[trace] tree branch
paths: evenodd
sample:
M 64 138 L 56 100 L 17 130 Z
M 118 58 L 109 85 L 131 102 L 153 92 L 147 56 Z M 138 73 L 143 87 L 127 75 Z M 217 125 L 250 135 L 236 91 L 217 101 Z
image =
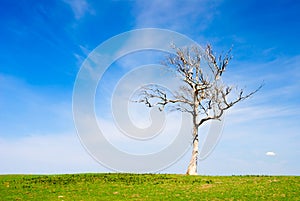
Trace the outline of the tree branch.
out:
M 249 98 L 261 89 L 263 85 L 260 85 L 255 91 L 245 94 L 244 89 L 234 90 L 233 86 L 224 85 L 220 79 L 227 67 L 229 62 L 232 58 L 231 53 L 231 49 L 224 55 L 216 56 L 212 49 L 211 45 L 207 45 L 205 49 L 195 46 L 184 48 L 173 47 L 177 54 L 168 57 L 164 65 L 170 69 L 174 69 L 180 77 L 184 84 L 180 86 L 177 91 L 172 94 L 167 92 L 167 90 L 162 88 L 155 84 L 144 87 L 142 89 L 137 102 L 143 103 L 148 107 L 158 106 L 160 110 L 164 110 L 165 106 L 169 105 L 172 111 L 177 111 L 186 112 L 192 114 L 194 126 L 198 127 L 208 120 L 217 119 L 219 121 L 225 110 L 227 110 L 239 102 Z M 209 68 L 205 71 L 202 67 L 203 64 L 207 64 Z M 239 92 L 235 96 L 233 92 Z
M 191 113 L 192 111 L 186 108 L 184 105 L 187 105 L 191 107 L 193 104 L 190 100 L 182 95 L 175 96 L 174 99 L 171 99 L 167 98 L 167 93 L 157 85 L 154 84 L 149 86 L 143 87 L 139 95 L 139 99 L 133 102 L 144 103 L 147 107 L 151 107 L 158 106 L 161 111 L 163 110 L 166 105 L 170 103 L 175 104 L 172 111 L 176 110 L 184 112 L 188 112 Z

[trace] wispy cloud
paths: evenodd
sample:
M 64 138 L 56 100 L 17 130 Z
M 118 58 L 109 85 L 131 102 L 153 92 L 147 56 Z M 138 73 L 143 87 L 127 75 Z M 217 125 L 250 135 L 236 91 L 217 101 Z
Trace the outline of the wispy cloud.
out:
M 63 90 L 54 89 L 50 87 L 34 86 L 21 79 L 11 76 L 0 74 L 0 94 L 1 98 L 0 103 L 0 108 L 1 112 L 0 117 L 0 135 L 6 137 L 13 138 L 17 138 L 21 136 L 25 136 L 31 133 L 39 133 L 47 130 L 47 132 L 52 132 L 60 130 L 73 128 L 71 105 L 68 101 L 69 95 L 71 98 L 71 92 L 67 92 Z
M 295 117 L 299 115 L 299 110 L 296 109 L 292 107 L 284 106 L 280 106 L 274 107 L 274 105 L 266 106 L 262 105 L 252 106 L 248 106 L 248 107 L 244 104 L 243 106 L 234 108 L 229 112 L 228 113 L 227 117 L 230 118 L 231 122 L 229 123 L 233 124 L 245 122 L 249 122 L 254 120 L 258 120 L 273 119 L 277 118 L 279 119 L 289 117 Z
M 178 31 L 195 30 L 204 30 L 211 22 L 213 18 L 216 13 L 216 8 L 220 3 L 222 1 L 213 1 L 215 2 L 205 0 L 203 1 L 196 0 L 188 1 L 165 1 L 156 0 L 152 1 L 136 1 L 136 5 L 135 12 L 137 16 L 136 23 L 136 27 L 160 27 Z
M 233 117 L 238 122 L 248 121 L 256 119 L 257 120 L 277 118 L 295 117 L 299 116 L 299 93 L 297 93 L 300 86 L 299 71 L 300 61 L 298 56 L 293 57 L 280 57 L 272 61 L 266 62 L 239 62 L 233 63 L 232 69 L 230 65 L 229 68 L 225 75 L 224 83 L 229 83 L 233 85 L 237 85 L 242 88 L 246 87 L 246 91 L 250 91 L 255 89 L 262 83 L 264 83 L 263 88 L 250 99 L 245 101 L 240 105 L 236 106 L 229 111 L 229 116 Z
M 83 172 L 88 172 L 107 171 L 96 163 L 87 153 L 81 145 L 75 133 L 56 133 L 54 134 L 44 134 L 28 136 L 12 140 L 0 138 L 0 160 L 6 162 L 1 165 L 0 170 L 0 174 L 33 173 L 37 174 L 40 173 L 60 173 Z
M 90 13 L 90 14 L 94 14 L 95 11 L 92 9 L 86 0 L 62 0 L 70 6 L 73 12 L 76 19 L 78 19 L 82 18 L 85 14 Z

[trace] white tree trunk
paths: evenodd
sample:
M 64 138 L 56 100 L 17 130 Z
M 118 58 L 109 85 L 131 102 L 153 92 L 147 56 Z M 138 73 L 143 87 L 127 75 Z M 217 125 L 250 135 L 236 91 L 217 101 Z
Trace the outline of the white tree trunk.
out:
M 189 175 L 197 175 L 197 166 L 198 148 L 198 124 L 197 126 L 198 120 L 198 109 L 199 105 L 198 94 L 196 90 L 194 88 L 194 97 L 193 114 L 193 126 L 194 124 L 193 131 L 193 148 L 192 155 L 186 174 Z
M 193 147 L 192 155 L 186 174 L 189 175 L 197 175 L 197 165 L 198 149 L 199 149 L 198 146 L 198 128 L 195 127 L 194 130 L 194 134 L 193 132 L 194 136 Z

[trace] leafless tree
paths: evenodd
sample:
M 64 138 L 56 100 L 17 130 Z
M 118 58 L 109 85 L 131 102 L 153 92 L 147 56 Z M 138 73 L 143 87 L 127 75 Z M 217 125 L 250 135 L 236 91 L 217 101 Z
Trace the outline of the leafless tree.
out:
M 220 120 L 224 112 L 239 102 L 250 97 L 258 91 L 262 86 L 260 86 L 255 90 L 249 93 L 245 93 L 243 89 L 227 85 L 222 82 L 220 78 L 223 74 L 231 58 L 231 49 L 224 55 L 217 56 L 213 51 L 211 45 L 207 45 L 205 49 L 196 46 L 181 48 L 174 46 L 173 47 L 176 52 L 176 54 L 169 55 L 164 63 L 167 68 L 175 71 L 182 81 L 182 84 L 175 93 L 171 95 L 163 88 L 154 84 L 143 87 L 140 92 L 136 102 L 143 103 L 148 107 L 158 106 L 160 110 L 164 110 L 167 106 L 174 110 L 188 113 L 192 115 L 193 127 L 192 135 L 193 143 L 192 157 L 188 166 L 186 174 L 191 175 L 197 175 L 198 140 L 198 133 L 199 127 L 209 120 Z

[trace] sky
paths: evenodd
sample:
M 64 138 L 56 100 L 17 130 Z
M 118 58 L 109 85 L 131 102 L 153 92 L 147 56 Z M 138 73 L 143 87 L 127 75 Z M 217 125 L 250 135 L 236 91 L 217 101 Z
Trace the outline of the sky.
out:
M 263 88 L 251 98 L 235 106 L 226 115 L 221 139 L 211 155 L 204 160 L 198 161 L 199 174 L 214 175 L 262 174 L 267 175 L 300 175 L 300 114 L 300 39 L 300 18 L 298 12 L 300 8 L 300 2 L 295 0 L 248 0 L 244 1 L 226 0 L 196 0 L 182 1 L 168 0 L 164 1 L 128 0 L 97 1 L 93 0 L 54 0 L 48 1 L 26 0 L 0 0 L 0 7 L 0 146 L 0 174 L 23 173 L 42 174 L 88 172 L 114 172 L 97 162 L 88 153 L 80 141 L 73 121 L 72 104 L 73 87 L 80 68 L 84 61 L 93 50 L 105 41 L 119 34 L 136 29 L 149 28 L 167 29 L 183 34 L 202 45 L 211 44 L 217 53 L 225 52 L 232 47 L 233 58 L 224 75 L 224 82 L 240 86 L 250 91 L 264 82 Z M 121 58 L 112 65 L 98 89 L 95 108 L 104 107 L 101 103 L 110 101 L 112 88 L 106 87 L 115 83 L 135 66 L 157 62 L 158 53 L 134 53 L 130 58 Z M 189 149 L 184 156 L 171 166 L 159 171 L 159 173 L 185 173 L 190 155 Z M 131 145 L 124 137 L 124 142 L 118 138 L 116 145 L 128 151 L 138 151 L 139 144 Z M 103 121 L 108 132 L 113 131 L 111 118 L 100 112 L 99 116 Z M 155 147 L 164 147 L 156 140 L 146 146 L 149 151 L 155 151 Z M 141 118 L 131 117 L 143 126 L 149 123 L 149 118 Z M 158 76 L 144 75 L 148 79 Z M 138 115 L 133 111 L 131 115 Z M 170 123 L 170 130 L 174 129 Z

